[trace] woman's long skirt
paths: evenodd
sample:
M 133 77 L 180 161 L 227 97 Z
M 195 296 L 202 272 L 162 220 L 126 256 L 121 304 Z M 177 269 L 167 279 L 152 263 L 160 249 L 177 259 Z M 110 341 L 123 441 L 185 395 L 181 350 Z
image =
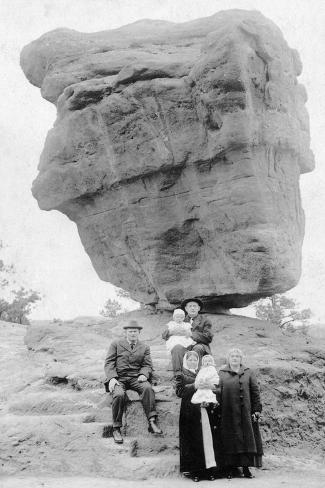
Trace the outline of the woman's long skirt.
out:
M 204 419 L 202 423 L 201 407 L 183 399 L 181 405 L 179 423 L 180 459 L 180 471 L 183 473 L 191 473 L 203 471 L 212 465 L 207 466 L 206 462 L 209 457 L 211 462 L 211 449 L 209 449 L 209 456 L 207 453 L 207 442 L 212 438 L 212 447 L 216 464 L 219 465 L 219 444 L 218 440 L 219 436 L 216 409 L 209 407 L 206 409 L 211 435 L 205 436 L 205 443 L 203 437 L 203 429 L 205 424 Z

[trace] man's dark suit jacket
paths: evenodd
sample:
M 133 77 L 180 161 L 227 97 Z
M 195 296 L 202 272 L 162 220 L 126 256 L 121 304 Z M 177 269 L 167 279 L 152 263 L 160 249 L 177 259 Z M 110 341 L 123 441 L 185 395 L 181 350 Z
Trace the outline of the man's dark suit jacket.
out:
M 153 369 L 149 346 L 140 341 L 138 341 L 132 351 L 131 346 L 127 340 L 123 338 L 123 339 L 114 340 L 110 346 L 105 361 L 105 365 L 104 367 L 108 383 L 113 378 L 124 378 L 137 377 L 142 374 L 146 376 L 149 380 L 152 374 Z

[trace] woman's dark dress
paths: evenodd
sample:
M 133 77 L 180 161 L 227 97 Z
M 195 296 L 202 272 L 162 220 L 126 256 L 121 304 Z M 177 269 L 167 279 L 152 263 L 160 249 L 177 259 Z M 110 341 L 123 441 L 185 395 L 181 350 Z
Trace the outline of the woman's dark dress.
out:
M 179 424 L 180 465 L 180 471 L 183 473 L 198 473 L 206 470 L 201 419 L 201 408 L 199 404 L 192 404 L 191 401 L 192 396 L 196 390 L 194 384 L 196 374 L 184 369 L 183 373 L 176 376 L 176 393 L 178 397 L 182 398 L 180 411 Z M 208 407 L 207 409 L 210 425 L 216 462 L 218 465 L 219 459 L 219 452 L 217 422 L 217 407 Z
M 262 408 L 260 397 L 258 384 L 254 373 L 248 368 L 242 366 L 237 374 L 228 367 L 221 368 L 219 372 L 221 393 L 220 405 L 221 413 L 221 423 L 220 427 L 221 439 L 222 462 L 223 466 L 250 466 L 261 467 L 263 451 L 258 422 L 252 422 L 252 414 L 255 412 L 261 412 Z

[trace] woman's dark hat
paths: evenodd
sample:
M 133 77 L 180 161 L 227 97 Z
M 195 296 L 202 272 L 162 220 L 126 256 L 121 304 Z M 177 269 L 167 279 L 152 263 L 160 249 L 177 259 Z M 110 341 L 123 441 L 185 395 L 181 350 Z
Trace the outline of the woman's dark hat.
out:
M 123 326 L 123 329 L 138 329 L 140 330 L 144 328 L 140 325 L 138 323 L 136 320 L 130 320 L 128 324 Z
M 181 304 L 180 308 L 182 308 L 185 312 L 185 306 L 190 302 L 195 302 L 199 305 L 200 309 L 200 312 L 203 308 L 203 304 L 201 300 L 197 298 L 187 298 L 189 299 L 185 299 Z

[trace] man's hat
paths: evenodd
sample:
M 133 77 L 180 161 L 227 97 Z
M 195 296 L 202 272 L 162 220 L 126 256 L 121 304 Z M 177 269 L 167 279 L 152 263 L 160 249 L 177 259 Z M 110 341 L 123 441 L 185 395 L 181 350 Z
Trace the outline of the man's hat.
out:
M 189 302 L 196 302 L 199 306 L 201 311 L 203 308 L 203 304 L 201 300 L 197 298 L 189 298 L 182 301 L 184 302 L 181 303 L 181 307 L 184 311 L 186 306 Z
M 128 324 L 123 326 L 123 329 L 136 329 L 141 330 L 143 327 L 141 325 L 140 326 L 136 320 L 130 320 Z

